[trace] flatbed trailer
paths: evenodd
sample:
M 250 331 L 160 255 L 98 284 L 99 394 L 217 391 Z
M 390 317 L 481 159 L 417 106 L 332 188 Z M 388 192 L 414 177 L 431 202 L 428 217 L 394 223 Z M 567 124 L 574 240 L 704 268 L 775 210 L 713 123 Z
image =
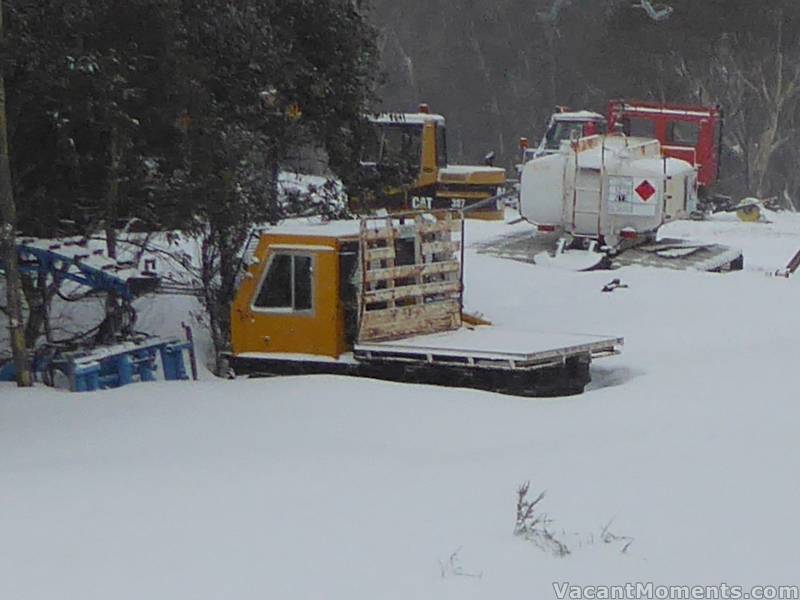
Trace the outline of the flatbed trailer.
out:
M 359 376 L 374 379 L 480 389 L 519 396 L 538 397 L 572 395 L 581 393 L 590 381 L 590 364 L 593 359 L 618 354 L 624 342 L 622 338 L 591 335 L 512 330 L 493 326 L 481 326 L 474 329 L 463 328 L 456 330 L 392 341 L 356 344 L 351 352 L 334 359 L 307 356 L 246 353 L 231 357 L 235 373 L 263 376 L 322 374 Z
M 592 359 L 619 353 L 623 338 L 565 333 L 525 331 L 472 319 L 463 313 L 463 213 L 442 211 L 370 217 L 348 224 L 331 224 L 317 228 L 288 226 L 263 233 L 251 265 L 238 290 L 231 313 L 233 350 L 228 359 L 236 375 L 265 376 L 325 374 L 358 376 L 384 380 L 481 389 L 523 396 L 555 396 L 581 393 L 590 379 L 589 367 Z

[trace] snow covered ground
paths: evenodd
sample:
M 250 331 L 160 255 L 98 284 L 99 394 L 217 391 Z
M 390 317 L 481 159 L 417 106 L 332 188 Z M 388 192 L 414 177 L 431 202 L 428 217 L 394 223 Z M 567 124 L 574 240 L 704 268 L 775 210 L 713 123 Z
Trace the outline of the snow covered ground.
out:
M 627 340 L 622 356 L 595 362 L 591 388 L 581 396 L 558 399 L 523 399 L 482 392 L 331 377 L 141 384 L 90 395 L 0 386 L 0 598 L 16 599 L 382 599 L 553 598 L 553 580 L 597 585 L 651 580 L 657 584 L 800 584 L 800 477 L 800 417 L 796 373 L 800 335 L 800 280 L 768 277 L 800 248 L 800 216 L 780 214 L 769 224 L 745 224 L 726 218 L 668 225 L 664 234 L 742 246 L 746 271 L 722 275 L 631 267 L 611 272 L 565 272 L 466 252 L 466 304 L 497 323 L 534 329 L 623 335 Z M 530 479 L 532 492 L 547 491 L 542 507 L 571 554 L 560 559 L 513 535 L 517 486 Z M 151 305 L 141 321 L 168 323 L 184 318 L 179 303 L 166 311 Z M 468 224 L 468 242 L 500 234 L 508 226 L 481 222 Z M 604 543 L 600 533 L 610 521 L 609 532 L 635 539 L 625 554 L 621 542 Z M 599 290 L 614 276 L 630 287 L 609 294 Z

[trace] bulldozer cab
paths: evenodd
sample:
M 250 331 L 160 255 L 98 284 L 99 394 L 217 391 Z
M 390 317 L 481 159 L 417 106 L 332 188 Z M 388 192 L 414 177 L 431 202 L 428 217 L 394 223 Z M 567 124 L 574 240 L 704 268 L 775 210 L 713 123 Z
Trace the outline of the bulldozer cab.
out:
M 426 112 L 404 114 L 383 113 L 369 117 L 370 128 L 361 159 L 362 167 L 369 168 L 395 167 L 399 166 L 408 168 L 416 174 L 412 187 L 417 188 L 435 185 L 439 168 L 447 166 L 447 156 L 444 117 Z
M 418 169 L 421 165 L 421 154 L 423 125 L 419 124 L 373 122 L 371 126 L 362 156 L 362 165 L 393 166 L 405 163 Z
M 365 199 L 351 198 L 351 210 L 363 214 L 375 209 L 385 209 L 394 214 L 411 210 L 437 210 L 464 209 L 494 196 L 505 186 L 506 181 L 504 169 L 487 165 L 476 166 L 448 165 L 445 120 L 443 116 L 431 113 L 426 105 L 421 105 L 418 113 L 380 113 L 369 117 L 370 133 L 360 160 L 362 168 L 375 171 L 379 174 L 391 174 L 391 167 L 401 167 L 401 171 L 413 173 L 413 181 L 404 183 L 387 181 L 382 194 Z M 484 206 L 468 213 L 471 218 L 503 219 L 502 205 Z

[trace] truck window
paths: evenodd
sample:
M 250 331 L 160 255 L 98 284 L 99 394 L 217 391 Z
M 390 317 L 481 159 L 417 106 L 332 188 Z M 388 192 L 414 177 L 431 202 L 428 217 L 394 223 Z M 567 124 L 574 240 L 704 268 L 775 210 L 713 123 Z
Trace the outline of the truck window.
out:
M 445 126 L 437 123 L 436 128 L 436 162 L 438 167 L 447 167 L 447 157 L 446 134 Z
M 623 120 L 623 125 L 626 135 L 633 137 L 641 137 L 651 139 L 656 138 L 655 123 L 653 120 L 639 118 L 625 117 Z
M 667 131 L 667 143 L 681 146 L 694 147 L 697 145 L 699 137 L 699 124 L 694 122 L 684 121 L 673 121 L 668 124 Z
M 312 307 L 312 260 L 311 256 L 302 256 L 294 255 L 294 279 L 293 283 L 294 295 L 294 310 L 310 310 Z
M 312 310 L 313 278 L 312 256 L 306 255 L 280 253 L 273 255 L 269 262 L 267 271 L 253 305 L 254 308 L 275 309 L 294 311 Z
M 557 121 L 549 128 L 546 134 L 545 148 L 553 150 L 558 150 L 562 140 L 568 140 L 573 135 L 579 138 L 583 135 L 583 122 Z

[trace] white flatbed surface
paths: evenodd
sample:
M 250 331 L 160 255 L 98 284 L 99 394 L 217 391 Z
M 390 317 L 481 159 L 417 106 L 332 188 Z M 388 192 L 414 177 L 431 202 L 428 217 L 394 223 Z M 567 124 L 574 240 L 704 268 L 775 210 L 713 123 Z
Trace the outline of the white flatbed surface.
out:
M 382 342 L 359 343 L 353 348 L 358 352 L 385 353 L 427 353 L 445 356 L 498 357 L 520 360 L 528 360 L 540 357 L 577 354 L 589 351 L 598 351 L 622 345 L 622 338 L 609 336 L 569 333 L 547 332 L 513 329 L 500 326 L 481 326 L 474 329 L 463 328 L 456 330 L 406 338 L 398 340 Z

